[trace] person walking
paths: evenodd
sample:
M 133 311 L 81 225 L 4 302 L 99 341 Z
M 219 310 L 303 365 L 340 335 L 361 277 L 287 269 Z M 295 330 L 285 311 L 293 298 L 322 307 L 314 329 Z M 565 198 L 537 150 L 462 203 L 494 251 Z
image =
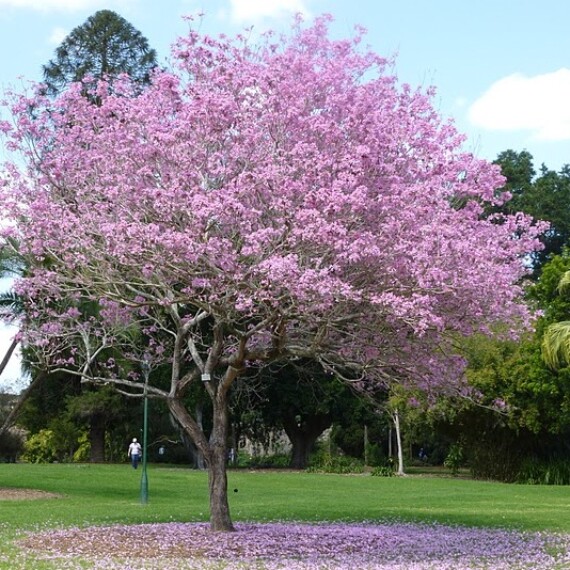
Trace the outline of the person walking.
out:
M 132 466 L 135 469 L 137 469 L 139 461 L 140 461 L 142 452 L 142 447 L 138 442 L 136 438 L 133 438 L 132 442 L 129 446 L 128 451 L 128 457 L 130 457 Z

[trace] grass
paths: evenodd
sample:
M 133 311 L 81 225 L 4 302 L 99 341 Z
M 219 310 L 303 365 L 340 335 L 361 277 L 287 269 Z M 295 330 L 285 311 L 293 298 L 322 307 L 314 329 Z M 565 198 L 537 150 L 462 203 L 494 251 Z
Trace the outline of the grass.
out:
M 282 521 L 405 522 L 435 522 L 456 525 L 570 533 L 570 493 L 568 487 L 512 485 L 422 474 L 401 478 L 384 478 L 365 475 L 331 475 L 299 472 L 251 471 L 229 471 L 229 499 L 233 521 L 270 522 Z M 25 532 L 61 527 L 168 522 L 199 522 L 208 520 L 207 474 L 186 468 L 159 466 L 149 466 L 149 504 L 140 504 L 140 469 L 135 471 L 129 465 L 51 464 L 0 464 L 0 487 L 36 489 L 58 494 L 60 498 L 0 501 L 0 570 L 61 570 L 60 561 L 51 562 L 22 556 L 13 541 Z
M 234 521 L 432 521 L 459 525 L 570 532 L 570 491 L 569 487 L 511 485 L 458 478 L 424 477 L 420 476 L 383 478 L 367 476 L 330 475 L 292 472 L 229 471 L 229 502 Z M 51 526 L 80 526 L 117 523 L 132 524 L 147 522 L 190 521 L 208 521 L 207 474 L 189 469 L 149 466 L 149 504 L 140 505 L 140 470 L 135 471 L 127 465 L 64 465 L 0 464 L 0 487 L 32 488 L 60 494 L 60 499 L 5 501 L 0 502 L 0 528 L 6 531 Z

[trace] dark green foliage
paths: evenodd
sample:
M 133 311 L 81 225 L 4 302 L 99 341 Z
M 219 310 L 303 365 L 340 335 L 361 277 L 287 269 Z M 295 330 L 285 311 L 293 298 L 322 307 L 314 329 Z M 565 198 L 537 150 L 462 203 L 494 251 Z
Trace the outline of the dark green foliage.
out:
M 270 434 L 285 430 L 293 448 L 289 467 L 297 469 L 304 469 L 318 437 L 329 427 L 333 426 L 332 440 L 345 454 L 360 458 L 364 458 L 364 425 L 369 427 L 369 441 L 375 445 L 373 458 L 376 465 L 383 455 L 378 443 L 385 441 L 386 419 L 375 411 L 377 406 L 354 391 L 339 379 L 324 370 L 315 362 L 306 360 L 284 365 L 276 364 L 260 371 L 257 377 L 240 379 L 234 392 L 233 421 L 240 436 L 246 436 L 252 441 L 268 447 Z
M 500 166 L 503 174 L 507 179 L 505 187 L 500 191 L 509 191 L 513 198 L 500 209 L 508 213 L 524 212 L 539 220 L 550 221 L 551 227 L 540 239 L 544 245 L 544 249 L 533 254 L 533 262 L 535 278 L 539 275 L 544 264 L 554 255 L 560 254 L 570 238 L 570 165 L 565 165 L 558 173 L 548 169 L 543 165 L 537 177 L 534 167 L 532 155 L 526 151 L 518 153 L 510 149 L 501 153 L 494 162 Z
M 516 479 L 516 483 L 529 484 L 552 485 L 570 485 L 570 459 L 555 459 L 547 461 L 534 458 L 528 458 L 522 464 Z
M 444 466 L 450 470 L 453 475 L 457 475 L 460 469 L 464 464 L 465 460 L 463 446 L 459 443 L 454 443 L 450 448 L 447 456 L 444 461 Z
M 393 465 L 382 465 L 384 466 L 379 466 L 374 468 L 371 472 L 371 475 L 377 477 L 390 477 L 394 476 L 394 469 Z
M 285 469 L 289 467 L 290 463 L 290 456 L 286 454 L 263 455 L 257 456 L 249 456 L 243 453 L 238 454 L 237 467 L 251 469 Z
M 465 447 L 468 457 L 471 473 L 475 478 L 495 480 L 505 482 L 512 482 L 516 480 L 524 456 L 529 453 L 525 448 L 527 442 L 518 438 L 515 432 L 506 428 L 497 427 L 493 429 L 490 424 L 472 435 L 474 436 L 465 442 Z
M 78 395 L 82 389 L 79 380 L 72 376 L 59 373 L 56 373 L 45 376 L 30 394 L 26 402 L 23 406 L 20 414 L 18 418 L 18 425 L 20 425 L 31 433 L 35 433 L 42 429 L 47 429 L 51 421 L 63 412 L 68 397 Z
M 86 22 L 73 30 L 56 50 L 55 57 L 43 69 L 44 78 L 48 94 L 53 96 L 62 92 L 70 83 L 82 81 L 90 75 L 94 80 L 107 79 L 112 83 L 120 74 L 128 74 L 134 82 L 142 87 L 149 83 L 152 69 L 156 67 L 156 51 L 149 47 L 147 39 L 128 22 L 120 16 L 109 10 L 101 10 L 88 18 Z
M 550 433 L 544 429 L 534 432 L 526 428 L 511 426 L 507 417 L 490 410 L 471 405 L 458 413 L 453 422 L 434 426 L 437 431 L 447 437 L 451 434 L 459 440 L 461 454 L 455 453 L 458 449 L 451 446 L 445 464 L 448 468 L 468 466 L 473 477 L 480 479 L 495 480 L 509 483 L 518 481 L 524 468 L 525 463 L 537 461 L 541 464 L 548 464 L 564 459 L 570 459 L 570 430 L 567 428 L 556 433 Z
M 352 457 L 341 455 L 332 455 L 323 449 L 312 455 L 310 459 L 307 471 L 315 473 L 330 473 L 343 474 L 362 473 L 364 470 L 364 465 L 362 461 Z
M 15 462 L 23 450 L 24 437 L 22 431 L 15 429 L 9 429 L 0 434 L 0 462 Z M 12 407 L 16 404 L 17 396 L 0 392 L 0 425 L 2 425 L 10 413 Z
M 347 455 L 358 458 L 365 458 L 365 425 L 368 429 L 368 446 L 366 455 L 370 466 L 379 465 L 384 459 L 386 454 L 382 444 L 388 439 L 389 421 L 387 414 L 379 414 L 372 403 L 356 394 L 349 400 L 345 401 L 346 407 L 335 421 L 331 435 L 332 442 Z
M 102 387 L 95 389 L 83 389 L 79 395 L 68 397 L 65 416 L 75 421 L 89 430 L 90 460 L 94 462 L 103 462 L 106 458 L 106 435 L 113 424 L 126 410 L 124 398 L 110 387 Z
M 381 444 L 377 443 L 369 443 L 367 447 L 367 451 L 366 455 L 368 460 L 367 465 L 372 467 L 376 466 L 380 466 L 386 463 L 387 459 L 386 455 Z M 379 439 L 378 441 L 384 441 Z
M 7 462 L 11 463 L 15 462 L 22 453 L 24 449 L 24 439 L 22 434 L 14 431 L 5 431 L 0 437 L 0 462 Z
M 260 382 L 256 383 L 256 378 L 245 378 L 237 384 L 234 394 L 233 416 L 241 434 L 256 442 L 268 443 L 267 439 L 272 432 L 285 431 L 292 445 L 290 468 L 302 469 L 306 467 L 308 458 L 318 437 L 330 426 L 343 394 L 346 389 L 340 381 L 324 371 L 316 362 L 306 361 L 287 365 L 277 364 L 258 371 Z

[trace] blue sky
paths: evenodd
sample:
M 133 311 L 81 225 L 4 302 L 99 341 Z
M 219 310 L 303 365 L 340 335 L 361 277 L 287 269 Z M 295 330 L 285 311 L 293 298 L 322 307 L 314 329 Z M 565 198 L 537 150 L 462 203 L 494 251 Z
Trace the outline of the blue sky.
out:
M 146 36 L 163 63 L 168 56 L 171 43 L 188 28 L 181 14 L 205 12 L 206 16 L 202 29 L 210 33 L 235 33 L 252 24 L 256 30 L 288 26 L 293 12 L 304 12 L 308 18 L 326 12 L 335 16 L 334 34 L 341 36 L 351 35 L 355 23 L 368 28 L 368 42 L 381 55 L 398 54 L 395 71 L 401 81 L 416 85 L 436 85 L 438 92 L 434 103 L 442 115 L 453 117 L 459 130 L 468 135 L 467 149 L 491 161 L 505 149 L 528 150 L 535 158 L 535 166 L 544 163 L 555 171 L 570 161 L 570 37 L 566 29 L 570 18 L 570 1 L 564 0 L 369 0 L 0 0 L 0 89 L 20 85 L 18 77 L 40 81 L 42 65 L 48 62 L 64 36 L 99 9 L 111 9 L 120 14 Z
M 570 35 L 567 28 L 570 17 L 570 1 L 564 0 L 305 0 L 0 0 L 0 89 L 20 88 L 23 80 L 41 81 L 41 67 L 53 57 L 55 49 L 70 31 L 99 9 L 113 9 L 140 31 L 157 51 L 161 64 L 167 60 L 171 43 L 188 29 L 181 15 L 202 12 L 206 14 L 201 30 L 211 34 L 234 34 L 251 25 L 259 31 L 269 28 L 283 29 L 289 24 L 293 13 L 302 11 L 308 19 L 323 13 L 331 13 L 335 19 L 333 34 L 348 37 L 356 24 L 366 26 L 368 43 L 376 52 L 386 56 L 397 54 L 395 72 L 401 81 L 416 86 L 436 85 L 435 106 L 444 117 L 452 117 L 460 131 L 467 135 L 466 149 L 490 161 L 505 149 L 527 150 L 534 156 L 537 169 L 542 162 L 555 171 L 570 162 Z M 0 381 L 5 384 L 18 375 L 14 366 Z

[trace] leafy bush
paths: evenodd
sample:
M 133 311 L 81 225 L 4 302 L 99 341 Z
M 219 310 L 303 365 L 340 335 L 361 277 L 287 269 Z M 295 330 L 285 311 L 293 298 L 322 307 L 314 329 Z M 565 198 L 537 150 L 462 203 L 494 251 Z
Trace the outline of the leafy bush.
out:
M 351 457 L 340 455 L 336 455 L 334 456 L 327 453 L 320 452 L 312 455 L 307 471 L 312 472 L 344 474 L 355 473 L 362 473 L 364 470 L 364 466 L 362 461 Z
M 57 451 L 54 442 L 54 433 L 50 430 L 44 429 L 30 436 L 24 445 L 24 453 L 22 456 L 22 460 L 34 463 L 49 463 L 54 462 L 57 458 Z
M 89 461 L 91 447 L 88 434 L 89 433 L 85 432 L 80 435 L 78 442 L 78 446 L 77 450 L 73 453 L 73 462 L 85 462 Z
M 522 464 L 516 479 L 517 483 L 528 484 L 553 485 L 570 485 L 570 460 L 564 459 L 560 459 L 547 461 L 535 459 L 527 459 Z
M 379 466 L 374 468 L 371 473 L 372 476 L 381 477 L 389 477 L 394 476 L 394 470 L 393 466 L 389 465 L 385 465 L 383 466 Z
M 464 461 L 464 454 L 462 445 L 458 443 L 454 443 L 450 448 L 447 456 L 444 462 L 444 466 L 449 469 L 450 469 L 453 475 L 457 475 L 461 466 L 463 465 Z
M 479 479 L 488 479 L 506 482 L 515 482 L 520 469 L 522 458 L 522 452 L 509 442 L 505 442 L 498 438 L 494 442 L 489 438 L 483 438 L 475 444 L 469 446 L 469 464 L 472 476 Z
M 367 448 L 368 465 L 374 467 L 381 467 L 385 465 L 386 461 L 386 457 L 384 452 L 382 446 L 376 443 L 370 443 Z
M 238 457 L 237 466 L 243 468 L 278 469 L 288 468 L 290 463 L 290 456 L 286 454 L 262 455 L 254 456 L 246 455 L 239 452 Z

